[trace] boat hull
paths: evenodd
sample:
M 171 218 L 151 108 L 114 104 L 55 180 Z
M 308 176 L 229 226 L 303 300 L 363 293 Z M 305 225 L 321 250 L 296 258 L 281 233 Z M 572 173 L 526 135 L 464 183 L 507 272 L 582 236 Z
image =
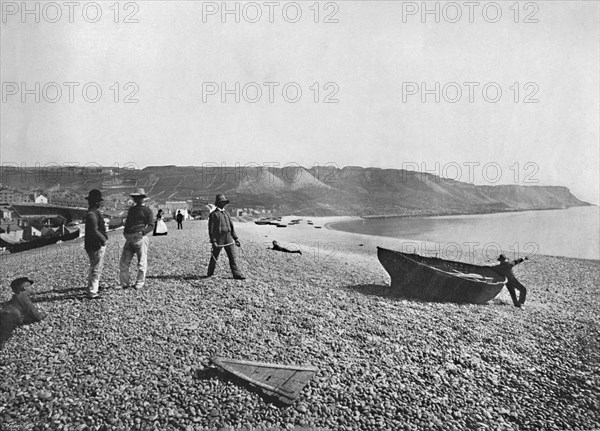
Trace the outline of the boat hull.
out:
M 409 254 L 378 247 L 378 259 L 391 277 L 391 287 L 401 296 L 435 302 L 445 302 L 485 304 L 499 294 L 506 282 L 506 277 L 499 275 L 489 267 L 474 265 L 437 258 L 426 257 L 415 254 Z
M 50 237 L 46 238 L 40 238 L 28 241 L 25 241 L 17 243 L 8 243 L 0 240 L 0 246 L 4 247 L 11 253 L 16 253 L 26 251 L 32 249 L 54 244 L 60 241 L 67 241 L 75 239 L 79 237 L 81 231 L 77 230 L 61 236 Z

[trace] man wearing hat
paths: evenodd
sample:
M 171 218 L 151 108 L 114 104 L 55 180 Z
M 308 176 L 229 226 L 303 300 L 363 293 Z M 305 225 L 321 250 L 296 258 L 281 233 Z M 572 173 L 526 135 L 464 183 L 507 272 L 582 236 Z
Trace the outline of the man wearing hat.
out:
M 491 267 L 495 272 L 506 277 L 508 279 L 506 286 L 510 294 L 515 307 L 520 307 L 525 303 L 526 297 L 526 289 L 516 278 L 512 270 L 512 268 L 525 260 L 529 260 L 527 257 L 518 259 L 511 262 L 502 254 L 498 258 L 499 264 Z M 519 290 L 519 299 L 517 300 L 515 289 Z
M 246 278 L 240 272 L 236 263 L 234 244 L 239 247 L 240 243 L 234 229 L 233 223 L 229 215 L 224 208 L 229 202 L 223 194 L 217 194 L 215 202 L 216 208 L 210 213 L 208 224 L 209 236 L 212 246 L 211 257 L 208 268 L 207 275 L 209 277 L 213 275 L 219 254 L 224 247 L 228 257 L 231 271 L 234 279 L 242 280 Z
M 119 271 L 120 286 L 124 288 L 130 286 L 130 279 L 129 268 L 134 255 L 136 255 L 138 260 L 136 281 L 133 287 L 137 289 L 143 288 L 147 271 L 147 260 L 149 239 L 147 234 L 153 231 L 154 225 L 154 217 L 152 211 L 143 204 L 146 197 L 144 189 L 138 188 L 135 192 L 130 195 L 134 201 L 134 206 L 130 207 L 125 223 L 124 234 L 126 241 L 124 245 L 120 260 Z
M 92 189 L 86 198 L 88 201 L 88 210 L 85 220 L 85 234 L 84 247 L 89 257 L 90 265 L 88 280 L 88 293 L 90 298 L 94 299 L 99 297 L 99 283 L 103 266 L 106 248 L 106 244 L 108 240 L 104 219 L 99 210 L 103 201 L 102 195 L 100 190 Z
M 32 280 L 27 277 L 21 277 L 12 281 L 10 286 L 13 292 L 12 298 L 4 305 L 0 311 L 0 351 L 4 347 L 5 343 L 9 340 L 12 334 L 17 327 L 37 322 L 42 320 L 46 317 L 46 313 L 39 311 L 32 302 L 30 297 Z

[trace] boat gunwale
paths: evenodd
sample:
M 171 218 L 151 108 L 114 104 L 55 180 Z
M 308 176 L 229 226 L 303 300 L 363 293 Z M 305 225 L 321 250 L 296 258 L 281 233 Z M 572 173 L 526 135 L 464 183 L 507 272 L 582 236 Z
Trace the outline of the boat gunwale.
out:
M 377 246 L 377 249 L 394 254 L 394 255 L 399 256 L 419 266 L 427 269 L 434 270 L 446 276 L 471 283 L 481 283 L 491 287 L 500 285 L 504 286 L 508 281 L 506 276 L 503 277 L 503 281 L 495 281 L 491 282 L 475 279 L 462 277 L 440 269 L 432 265 L 429 265 L 418 261 L 410 257 L 410 254 Z M 466 263 L 448 260 L 435 257 L 436 258 L 425 256 L 416 255 L 425 259 L 437 259 L 443 261 L 450 262 L 475 268 L 483 268 L 492 271 L 491 267 L 482 266 Z M 497 277 L 502 277 L 499 273 Z

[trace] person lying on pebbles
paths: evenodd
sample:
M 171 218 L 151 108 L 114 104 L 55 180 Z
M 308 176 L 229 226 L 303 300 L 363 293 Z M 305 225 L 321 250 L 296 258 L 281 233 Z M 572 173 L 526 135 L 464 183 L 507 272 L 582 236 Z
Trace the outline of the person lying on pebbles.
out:
M 297 253 L 301 255 L 303 255 L 302 254 L 301 250 L 291 250 L 284 247 L 280 246 L 276 240 L 273 240 L 272 243 L 273 243 L 273 247 L 269 249 L 273 250 L 288 253 Z
M 13 296 L 0 310 L 0 350 L 2 350 L 5 344 L 11 337 L 15 329 L 20 326 L 37 322 L 43 320 L 47 316 L 45 312 L 39 310 L 32 302 L 30 297 L 32 280 L 26 277 L 22 277 L 16 279 L 11 282 L 11 288 L 13 291 Z

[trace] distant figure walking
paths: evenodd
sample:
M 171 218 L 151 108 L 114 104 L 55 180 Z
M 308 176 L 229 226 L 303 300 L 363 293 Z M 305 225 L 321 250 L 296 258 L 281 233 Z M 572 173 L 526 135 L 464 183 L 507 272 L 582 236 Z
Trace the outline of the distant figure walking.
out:
M 21 277 L 12 281 L 10 286 L 13 292 L 13 296 L 0 310 L 0 350 L 2 350 L 5 344 L 11 337 L 15 329 L 20 326 L 34 323 L 43 320 L 47 315 L 33 304 L 30 297 L 32 280 L 26 277 Z
M 183 229 L 182 223 L 184 219 L 184 215 L 182 214 L 180 210 L 178 210 L 176 217 L 177 225 L 177 229 Z
M 134 255 L 137 255 L 137 277 L 133 288 L 140 289 L 144 287 L 147 270 L 147 263 L 149 239 L 147 234 L 153 231 L 154 224 L 152 211 L 143 204 L 146 197 L 144 189 L 139 188 L 129 196 L 133 198 L 135 205 L 129 208 L 125 223 L 124 234 L 126 240 L 121 255 L 119 267 L 119 271 L 120 287 L 127 288 L 130 284 L 130 279 L 129 268 Z
M 104 258 L 108 239 L 104 219 L 99 210 L 103 201 L 102 195 L 100 190 L 92 189 L 86 198 L 88 201 L 88 210 L 85 220 L 85 232 L 84 247 L 88 255 L 90 263 L 88 278 L 88 294 L 90 299 L 99 298 L 99 284 L 104 262 Z
M 508 281 L 506 285 L 507 289 L 508 289 L 515 307 L 520 307 L 525 303 L 527 290 L 516 278 L 512 270 L 514 266 L 518 265 L 528 258 L 515 260 L 511 262 L 502 254 L 496 259 L 500 262 L 498 265 L 491 267 L 495 272 L 506 277 Z M 517 300 L 515 289 L 519 291 L 519 299 Z
M 233 223 L 229 215 L 224 208 L 229 202 L 223 194 L 217 194 L 215 202 L 216 208 L 210 213 L 208 223 L 209 237 L 212 245 L 211 258 L 206 276 L 211 277 L 214 273 L 218 257 L 224 247 L 228 257 L 231 271 L 234 279 L 243 280 L 245 278 L 238 269 L 235 253 L 234 244 L 239 247 L 240 243 L 234 229 Z
M 283 252 L 288 253 L 296 253 L 302 255 L 302 254 L 301 250 L 290 250 L 284 247 L 281 247 L 278 243 L 278 242 L 274 240 L 272 243 L 273 243 L 273 245 L 271 249 L 274 250 Z
M 163 210 L 159 209 L 157 213 L 156 222 L 153 233 L 153 236 L 163 236 L 168 234 L 168 230 L 166 225 L 164 221 L 162 220 Z

